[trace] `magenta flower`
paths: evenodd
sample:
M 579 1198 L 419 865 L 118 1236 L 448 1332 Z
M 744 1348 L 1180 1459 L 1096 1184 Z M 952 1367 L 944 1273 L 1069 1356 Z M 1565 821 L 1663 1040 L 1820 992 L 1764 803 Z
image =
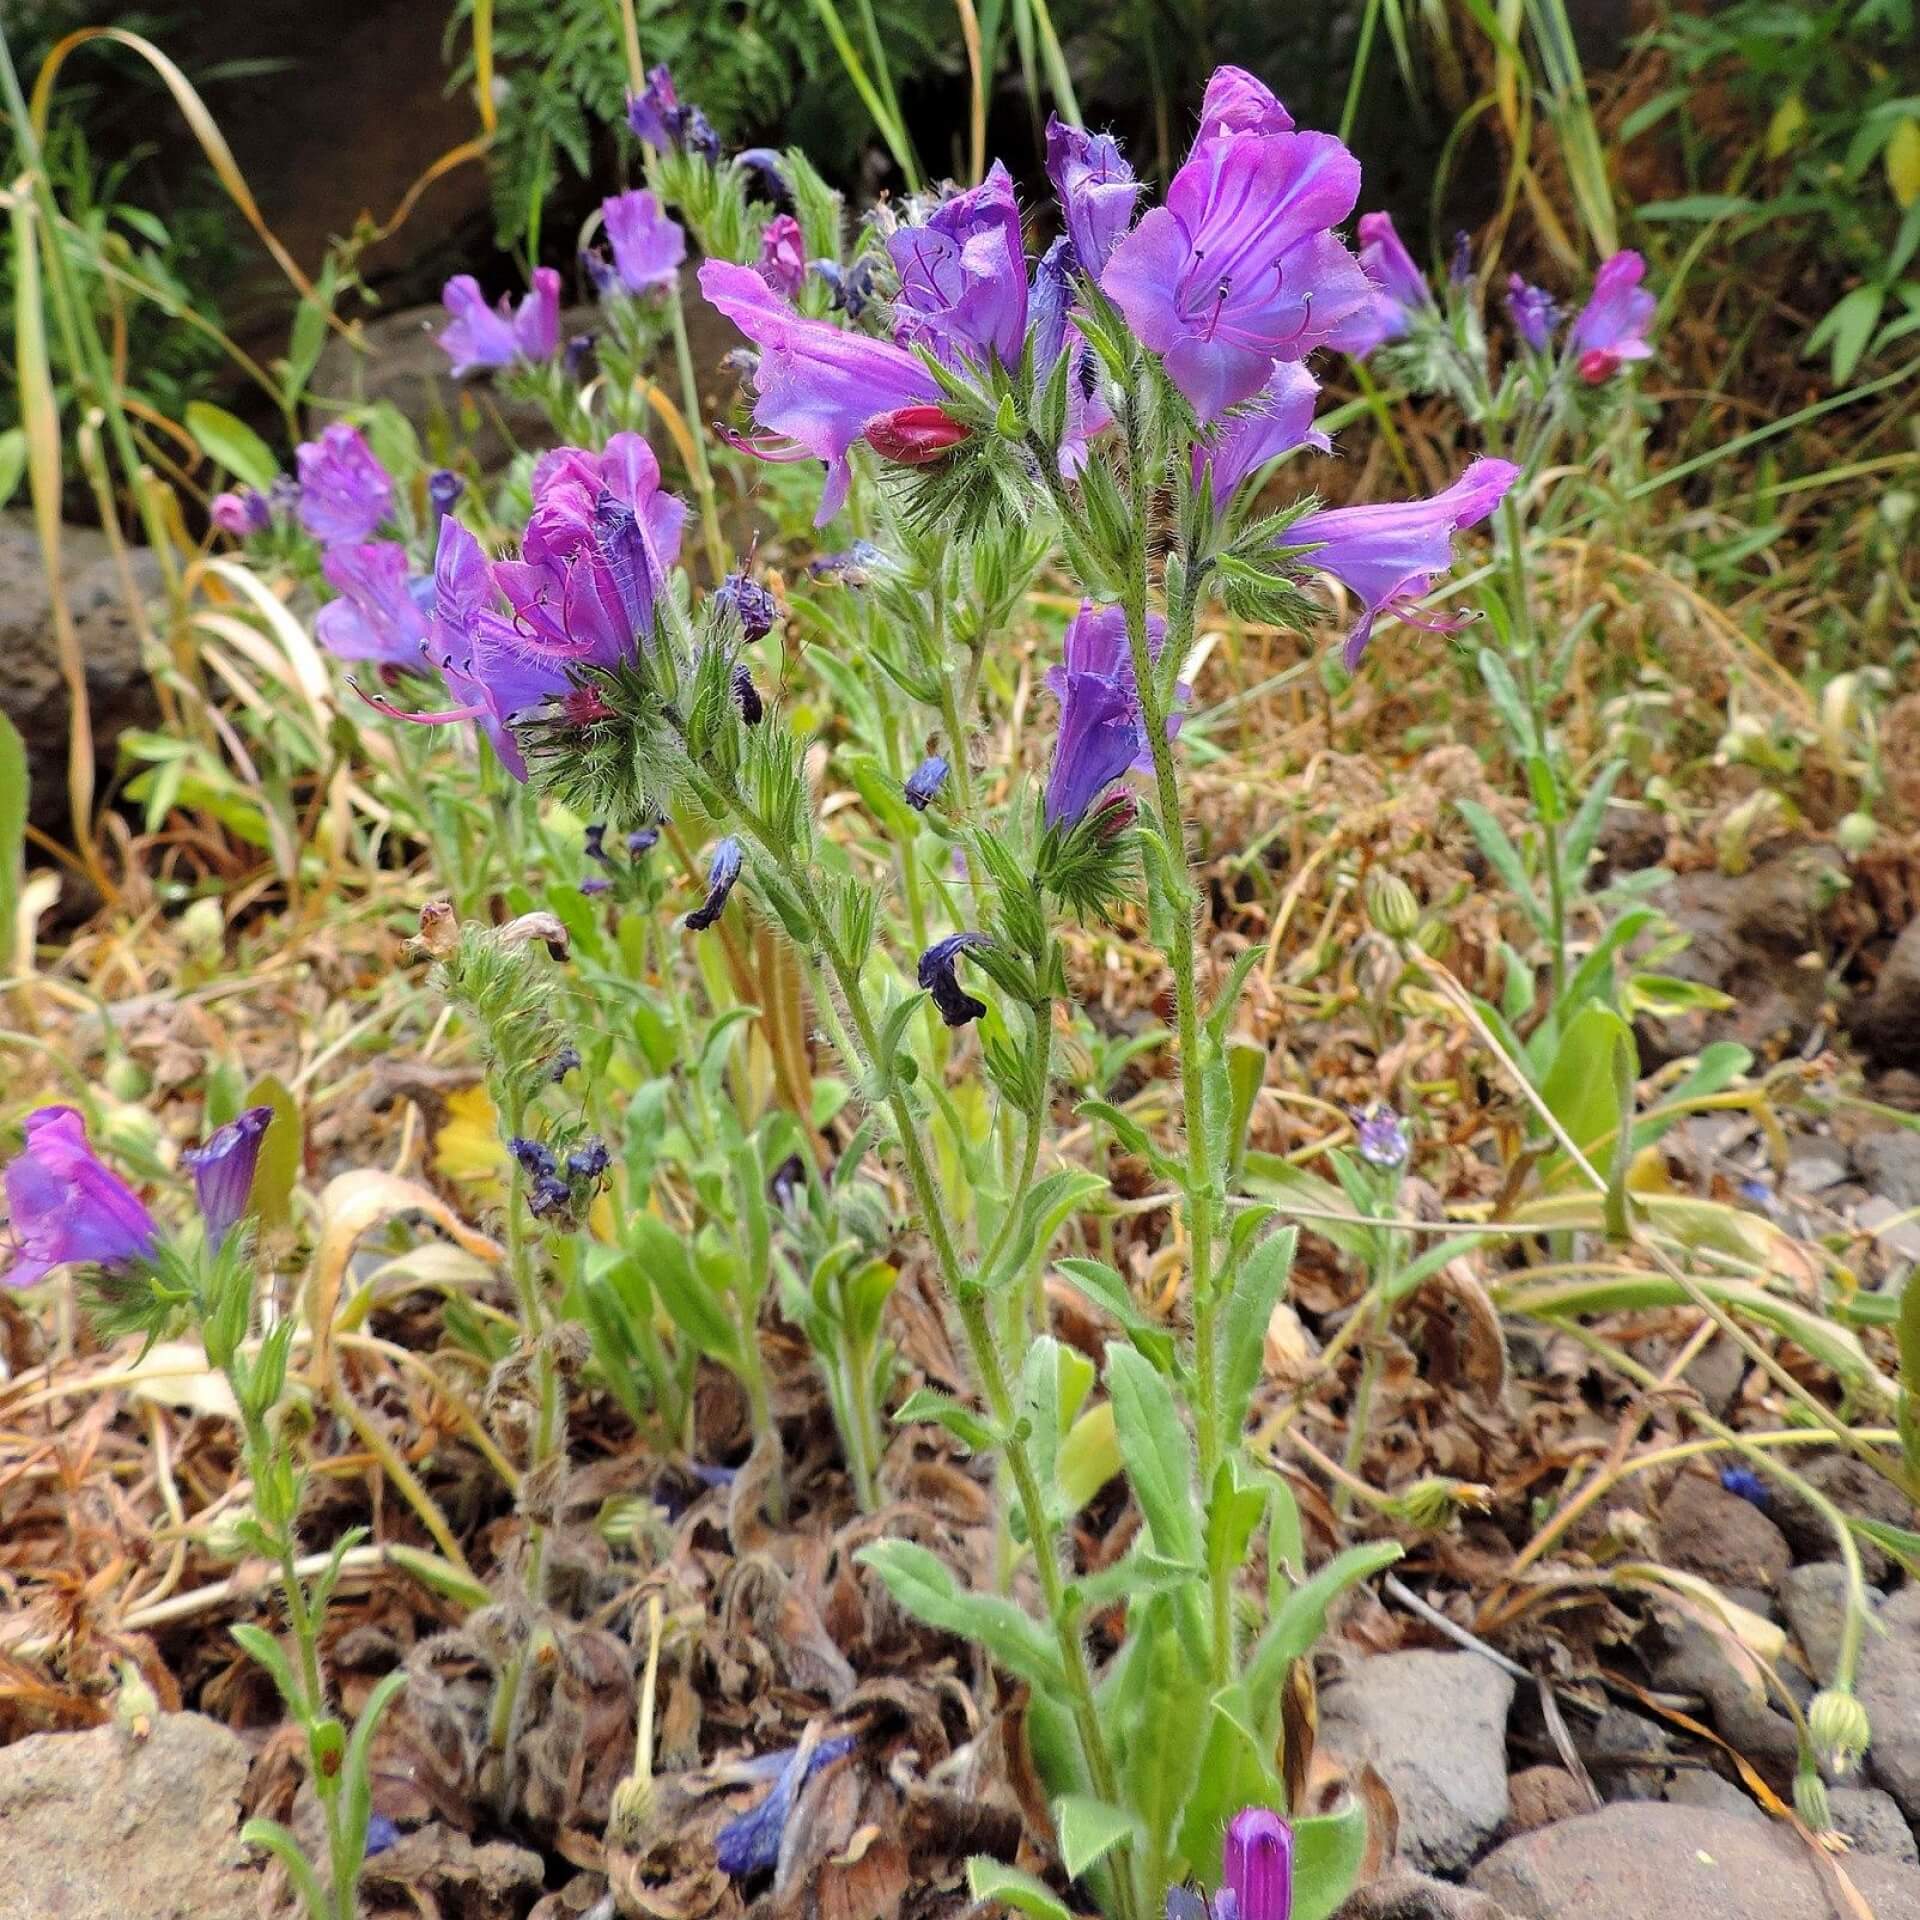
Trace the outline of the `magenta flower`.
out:
M 406 548 L 394 541 L 376 541 L 328 547 L 322 559 L 322 572 L 341 596 L 321 607 L 314 626 L 316 638 L 337 658 L 411 669 L 422 668 L 428 632 L 427 606 L 431 597 L 431 580 L 410 578 Z
M 990 351 L 1008 368 L 1018 363 L 1026 336 L 1027 274 L 1020 217 L 1010 177 L 1003 165 L 996 161 L 983 184 L 942 201 L 924 224 L 897 229 L 887 247 L 900 279 L 894 305 L 894 337 L 900 346 L 926 345 L 945 365 L 984 361 Z
M 814 524 L 824 527 L 843 505 L 852 475 L 847 456 L 873 419 L 911 407 L 931 406 L 941 398 L 937 384 L 916 356 L 897 346 L 798 315 L 752 268 L 709 259 L 699 269 L 703 295 L 762 351 L 753 380 L 757 391 L 753 416 L 768 438 L 735 442 L 765 460 L 794 460 L 809 456 L 827 463 L 828 479 Z
M 1064 635 L 1062 662 L 1048 671 L 1045 682 L 1061 703 L 1060 728 L 1044 801 L 1044 816 L 1047 826 L 1075 825 L 1116 780 L 1133 768 L 1150 769 L 1152 758 L 1142 719 L 1122 606 L 1084 601 Z M 1148 615 L 1149 654 L 1156 660 L 1165 641 L 1165 621 L 1158 615 Z M 1166 720 L 1169 740 L 1180 728 L 1178 713 Z M 1177 706 L 1190 696 L 1184 683 L 1176 691 Z
M 775 216 L 762 231 L 757 270 L 772 289 L 791 300 L 805 285 L 808 273 L 803 230 L 792 215 L 783 213 Z
M 1235 412 L 1193 447 L 1193 481 L 1197 488 L 1210 469 L 1210 487 L 1215 513 L 1223 512 L 1244 479 L 1267 462 L 1304 445 L 1324 453 L 1331 450 L 1329 436 L 1313 427 L 1312 418 L 1319 391 L 1318 381 L 1298 362 L 1275 362 L 1269 380 L 1250 409 Z
M 115 1269 L 151 1255 L 158 1238 L 158 1225 L 131 1187 L 92 1153 L 82 1115 L 70 1107 L 51 1105 L 27 1116 L 25 1149 L 5 1170 L 4 1181 L 16 1258 L 0 1275 L 0 1285 L 17 1288 L 34 1285 L 57 1267 L 74 1263 Z
M 1169 375 L 1206 425 L 1261 389 L 1275 359 L 1302 360 L 1371 297 L 1368 277 L 1331 230 L 1350 213 L 1359 185 L 1359 165 L 1339 141 L 1325 134 L 1232 132 L 1207 137 L 1205 131 L 1169 188 L 1165 204 L 1148 212 L 1113 252 L 1101 282 L 1145 345 L 1162 355 Z
M 1386 342 L 1402 338 L 1408 332 L 1417 309 L 1433 304 L 1428 282 L 1400 240 L 1389 213 L 1377 212 L 1363 215 L 1357 225 L 1361 241 L 1359 261 L 1373 287 L 1372 296 L 1363 308 L 1349 317 L 1329 344 L 1359 359 Z
M 454 318 L 438 337 L 440 346 L 450 355 L 454 378 L 464 378 L 475 370 L 504 368 L 519 359 L 535 362 L 547 360 L 558 350 L 559 274 L 552 268 L 538 268 L 533 275 L 533 287 L 514 310 L 504 295 L 496 308 L 490 308 L 472 275 L 454 276 L 443 289 L 443 305 Z
M 1654 296 L 1641 287 L 1646 265 L 1639 253 L 1629 250 L 1615 253 L 1599 268 L 1590 298 L 1572 326 L 1570 338 L 1580 377 L 1586 384 L 1600 385 L 1617 373 L 1625 362 L 1650 358 L 1652 350 L 1646 336 L 1658 306 Z
M 237 1118 L 216 1130 L 203 1144 L 182 1153 L 181 1163 L 193 1173 L 197 1199 L 210 1242 L 216 1247 L 247 1212 L 263 1138 L 275 1115 L 271 1106 L 261 1105 L 244 1110 Z
M 1550 349 L 1553 329 L 1559 319 L 1559 308 L 1551 295 L 1544 289 L 1526 282 L 1518 273 L 1509 276 L 1505 305 L 1516 334 L 1529 350 L 1542 354 Z
M 1046 129 L 1046 168 L 1065 218 L 1068 237 L 1081 270 L 1097 280 L 1131 221 L 1140 187 L 1117 141 L 1110 134 L 1095 134 L 1063 122 L 1051 115 Z
M 393 483 L 359 431 L 349 423 L 337 421 L 326 427 L 317 440 L 300 444 L 295 451 L 299 478 L 298 518 L 305 529 L 324 544 L 365 540 L 384 522 L 393 501 Z
M 665 214 L 652 193 L 636 189 L 607 199 L 602 206 L 603 225 L 611 248 L 618 282 L 629 294 L 642 294 L 669 285 L 677 276 L 686 254 L 686 236 L 680 225 Z
M 251 487 L 244 487 L 236 491 L 226 491 L 215 496 L 209 504 L 209 519 L 215 528 L 231 537 L 242 539 L 269 528 L 272 520 L 271 507 L 265 496 Z
M 1224 65 L 1214 71 L 1204 95 L 1198 139 L 1203 140 L 1225 133 L 1247 132 L 1260 135 L 1293 132 L 1295 123 L 1289 112 L 1265 84 L 1238 66 Z
M 1385 613 L 1430 630 L 1449 631 L 1465 623 L 1462 619 L 1415 613 L 1414 605 L 1451 564 L 1453 534 L 1487 519 L 1517 477 L 1518 469 L 1506 460 L 1482 457 L 1473 461 L 1459 479 L 1441 493 L 1424 500 L 1322 510 L 1303 517 L 1281 535 L 1284 545 L 1315 548 L 1301 557 L 1301 564 L 1341 579 L 1363 602 L 1363 615 L 1345 642 L 1344 658 L 1349 670 L 1356 669 L 1379 615 Z
M 1223 1851 L 1223 1888 L 1233 1894 L 1238 1920 L 1291 1920 L 1293 1885 L 1293 1837 L 1287 1822 L 1266 1808 L 1247 1807 L 1228 1822 Z

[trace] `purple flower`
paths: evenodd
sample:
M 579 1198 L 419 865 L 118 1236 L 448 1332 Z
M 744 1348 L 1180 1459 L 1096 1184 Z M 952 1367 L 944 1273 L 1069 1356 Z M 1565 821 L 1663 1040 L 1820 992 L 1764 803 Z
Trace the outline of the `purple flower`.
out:
M 608 829 L 607 822 L 594 822 L 587 825 L 583 832 L 583 852 L 585 857 L 603 865 L 612 865 L 612 860 L 604 845 L 604 837 Z
M 611 880 L 604 876 L 589 876 L 579 883 L 579 892 L 584 896 L 596 896 L 608 893 L 612 886 Z
M 796 297 L 805 284 L 808 271 L 802 228 L 792 215 L 783 213 L 775 216 L 762 231 L 757 271 L 773 290 L 788 298 Z
M 1371 285 L 1370 299 L 1337 329 L 1329 345 L 1361 359 L 1383 343 L 1401 338 L 1409 331 L 1415 311 L 1432 301 L 1428 283 L 1399 238 L 1389 214 L 1380 212 L 1363 215 L 1357 225 L 1362 243 L 1358 257 Z
M 1509 276 L 1505 302 L 1508 315 L 1517 335 L 1527 348 L 1538 354 L 1550 350 L 1553 329 L 1559 318 L 1559 307 L 1547 290 L 1526 282 L 1518 273 Z
M 1392 1170 L 1404 1166 L 1409 1156 L 1410 1146 L 1402 1118 L 1388 1105 L 1377 1102 L 1353 1114 L 1357 1149 L 1362 1159 L 1382 1170 Z
M 1301 557 L 1302 565 L 1334 575 L 1361 598 L 1364 613 L 1345 643 L 1344 657 L 1349 670 L 1356 669 L 1378 616 L 1384 612 L 1434 630 L 1450 630 L 1462 622 L 1434 616 L 1410 617 L 1413 603 L 1427 592 L 1434 576 L 1451 566 L 1453 534 L 1489 517 L 1517 476 L 1518 468 L 1503 460 L 1483 457 L 1474 460 L 1453 485 L 1428 499 L 1325 510 L 1306 515 L 1280 536 L 1286 546 L 1314 546 L 1316 550 Z
M 1359 166 L 1339 140 L 1325 134 L 1236 132 L 1207 138 L 1204 130 L 1189 159 L 1174 177 L 1163 206 L 1151 210 L 1116 247 L 1100 282 L 1146 346 L 1163 356 L 1168 373 L 1206 425 L 1260 389 L 1275 359 L 1303 359 L 1371 296 L 1369 278 L 1330 230 L 1350 213 L 1359 185 Z
M 1141 717 L 1123 607 L 1115 603 L 1098 607 L 1086 600 L 1065 631 L 1062 663 L 1048 671 L 1045 682 L 1061 703 L 1060 729 L 1045 796 L 1044 817 L 1048 827 L 1075 825 L 1112 783 L 1134 767 L 1148 768 L 1153 764 Z M 1156 660 L 1165 638 L 1165 622 L 1159 615 L 1148 615 L 1148 641 L 1151 654 Z M 1176 735 L 1181 720 L 1176 713 L 1167 719 L 1167 737 Z M 1176 703 L 1185 701 L 1188 689 L 1176 689 Z
M 1250 410 L 1237 411 L 1194 446 L 1193 478 L 1196 488 L 1209 468 L 1214 511 L 1223 512 L 1244 479 L 1268 461 L 1304 445 L 1324 453 L 1330 451 L 1330 438 L 1311 424 L 1319 390 L 1318 383 L 1299 362 L 1274 362 L 1272 374 Z
M 1467 230 L 1459 229 L 1454 236 L 1448 262 L 1449 283 L 1456 288 L 1464 288 L 1473 278 L 1472 244 L 1471 236 Z
M 264 1135 L 274 1119 L 274 1110 L 265 1104 L 246 1109 L 236 1119 L 217 1129 L 203 1144 L 182 1152 L 181 1163 L 193 1173 L 198 1203 L 210 1242 L 217 1247 L 248 1209 Z
M 770 1869 L 777 1864 L 784 1833 L 800 1788 L 813 1773 L 851 1752 L 856 1740 L 852 1734 L 819 1741 L 809 1756 L 803 1746 L 766 1756 L 754 1763 L 755 1772 L 776 1775 L 773 1789 L 760 1805 L 723 1826 L 716 1841 L 716 1863 L 721 1871 L 737 1878 Z
M 791 187 L 786 177 L 784 157 L 778 150 L 764 147 L 742 149 L 735 155 L 732 164 L 747 173 L 761 196 L 772 205 L 783 208 L 792 203 Z
M 603 223 L 613 255 L 617 283 L 631 294 L 641 294 L 666 286 L 676 279 L 686 254 L 686 238 L 680 225 L 665 215 L 653 193 L 637 189 L 604 200 L 602 207 Z
M 686 149 L 704 159 L 711 165 L 718 161 L 721 149 L 719 136 L 699 106 L 689 106 L 685 111 L 682 139 Z
M 945 1024 L 950 1028 L 958 1028 L 982 1017 L 987 1011 L 986 1005 L 969 994 L 959 985 L 956 968 L 961 953 L 991 944 L 986 937 L 976 932 L 963 931 L 945 937 L 926 949 L 919 958 L 917 976 L 919 985 L 928 991 Z
M 476 280 L 470 275 L 454 276 L 443 289 L 443 305 L 454 318 L 438 337 L 440 346 L 451 356 L 453 377 L 462 378 L 477 370 L 505 367 L 520 359 L 535 362 L 548 360 L 558 351 L 559 275 L 553 268 L 539 268 L 534 271 L 532 288 L 514 311 L 504 295 L 497 308 L 489 308 Z
M 265 496 L 250 486 L 238 490 L 219 493 L 210 503 L 209 514 L 212 526 L 231 537 L 243 539 L 253 534 L 266 531 L 271 525 L 271 508 Z
M 750 727 L 758 726 L 763 721 L 765 710 L 764 701 L 752 677 L 750 670 L 743 664 L 736 664 L 733 670 L 731 688 L 735 702 L 744 723 Z
M 406 549 L 396 541 L 332 545 L 323 555 L 322 573 L 341 595 L 321 608 L 315 622 L 315 637 L 337 658 L 403 668 L 420 668 L 429 632 L 428 614 L 420 604 L 420 591 L 431 583 L 410 579 Z
M 758 640 L 771 631 L 778 618 L 778 606 L 771 593 L 744 573 L 728 574 L 713 596 L 714 607 L 738 620 L 744 638 L 750 642 Z
M 1639 253 L 1629 250 L 1615 253 L 1599 268 L 1590 298 L 1573 325 L 1570 338 L 1581 380 L 1592 385 L 1602 384 L 1618 372 L 1625 362 L 1650 358 L 1652 350 L 1646 336 L 1658 306 L 1654 296 L 1641 287 L 1646 265 Z
M 663 153 L 674 151 L 679 146 L 684 127 L 686 110 L 680 106 L 670 70 L 663 63 L 648 71 L 644 90 L 627 98 L 627 118 L 630 129 L 644 143 Z
M 1233 1894 L 1239 1920 L 1288 1920 L 1292 1910 L 1293 1836 L 1287 1823 L 1277 1814 L 1265 1808 L 1249 1807 L 1236 1814 L 1228 1823 L 1223 1852 L 1223 1888 Z
M 760 441 L 736 440 L 744 449 L 766 459 L 789 460 L 810 456 L 828 464 L 828 479 L 814 524 L 824 527 L 842 507 L 850 482 L 849 451 L 875 417 L 939 400 L 939 388 L 918 358 L 900 347 L 798 315 L 752 268 L 709 259 L 699 268 L 703 295 L 763 351 L 756 373 L 754 419 L 772 438 Z
M 463 496 L 466 484 L 461 475 L 450 470 L 442 468 L 433 471 L 429 477 L 427 487 L 429 502 L 436 520 L 450 514 Z
M 950 774 L 950 766 L 946 759 L 938 755 L 930 755 L 919 764 L 903 783 L 903 791 L 908 804 L 917 811 L 924 812 L 939 794 Z
M 15 1258 L 0 1276 L 0 1285 L 17 1288 L 34 1285 L 59 1265 L 80 1264 L 117 1268 L 150 1255 L 159 1234 L 156 1222 L 130 1186 L 92 1153 L 81 1113 L 67 1106 L 38 1108 L 25 1119 L 25 1149 L 6 1167 L 4 1179 Z
M 1721 1468 L 1719 1477 L 1722 1488 L 1764 1511 L 1770 1506 L 1770 1494 L 1766 1483 L 1757 1471 L 1748 1466 L 1736 1464 Z
M 1082 270 L 1097 279 L 1104 270 L 1113 249 L 1130 224 L 1140 188 L 1117 141 L 1110 134 L 1095 134 L 1063 122 L 1051 115 L 1046 129 L 1046 168 L 1062 210 L 1073 249 Z
M 990 351 L 1007 367 L 1018 364 L 1027 330 L 1027 275 L 1020 217 L 1009 173 L 997 161 L 982 184 L 943 201 L 923 225 L 900 227 L 889 240 L 888 251 L 900 278 L 894 305 L 894 339 L 901 346 L 925 345 L 949 366 L 965 361 L 984 362 Z
M 717 922 L 740 875 L 743 859 L 741 844 L 735 836 L 727 836 L 716 847 L 710 862 L 706 896 L 700 907 L 688 913 L 684 924 L 692 931 L 705 931 Z
M 1204 140 L 1225 133 L 1248 132 L 1258 134 L 1288 133 L 1296 126 L 1289 112 L 1265 84 L 1240 67 L 1225 64 L 1214 71 L 1204 95 L 1198 139 Z
M 1072 277 L 1078 265 L 1074 243 L 1064 236 L 1055 240 L 1035 265 L 1028 302 L 1035 379 L 1044 383 L 1067 344 L 1067 319 L 1072 300 Z
M 656 827 L 643 827 L 628 834 L 626 843 L 630 858 L 638 860 L 658 844 L 661 836 L 660 829 Z
M 313 441 L 300 444 L 296 450 L 299 485 L 298 517 L 306 531 L 325 544 L 366 540 L 387 517 L 393 498 L 393 483 L 358 429 L 345 422 L 333 422 Z

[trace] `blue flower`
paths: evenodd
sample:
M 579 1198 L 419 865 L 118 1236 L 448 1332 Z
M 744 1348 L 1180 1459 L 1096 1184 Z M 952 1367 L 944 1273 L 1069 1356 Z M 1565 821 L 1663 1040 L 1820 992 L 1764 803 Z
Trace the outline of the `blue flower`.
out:
M 962 931 L 939 940 L 921 955 L 918 965 L 918 982 L 930 994 L 945 1023 L 951 1028 L 961 1027 L 983 1016 L 987 1010 L 986 1005 L 965 992 L 957 980 L 957 962 L 962 952 L 990 945 L 986 937 L 976 932 Z
M 908 803 L 917 811 L 924 812 L 941 791 L 950 773 L 949 762 L 939 755 L 931 755 L 922 761 L 906 779 L 903 790 Z
M 233 1121 L 215 1131 L 202 1145 L 185 1151 L 180 1160 L 193 1174 L 199 1206 L 211 1241 L 217 1245 L 247 1212 L 263 1138 L 274 1117 L 271 1106 L 261 1105 L 246 1109 Z
M 777 1765 L 780 1771 L 771 1792 L 758 1806 L 728 1823 L 717 1837 L 716 1862 L 723 1872 L 739 1878 L 776 1866 L 785 1829 L 800 1788 L 814 1772 L 849 1753 L 855 1744 L 852 1734 L 821 1741 L 808 1756 L 803 1746 L 765 1757 L 756 1765 L 756 1770 L 768 1770 Z
M 1743 1465 L 1731 1465 L 1721 1470 L 1719 1478 L 1724 1490 L 1763 1510 L 1767 1509 L 1770 1503 L 1769 1491 L 1763 1479 L 1753 1468 Z
M 742 848 L 737 838 L 729 835 L 716 846 L 709 868 L 707 895 L 701 906 L 686 915 L 685 926 L 692 931 L 704 931 L 716 923 L 740 874 L 743 862 Z

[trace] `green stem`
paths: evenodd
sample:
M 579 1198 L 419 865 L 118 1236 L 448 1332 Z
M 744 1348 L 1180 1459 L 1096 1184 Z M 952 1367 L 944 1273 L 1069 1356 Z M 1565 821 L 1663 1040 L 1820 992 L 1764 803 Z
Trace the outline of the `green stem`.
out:
M 707 457 L 699 393 L 686 326 L 678 278 L 669 283 L 668 305 L 693 469 L 690 477 L 700 510 L 703 533 L 713 583 L 716 587 L 728 572 L 728 550 L 721 533 L 714 485 Z

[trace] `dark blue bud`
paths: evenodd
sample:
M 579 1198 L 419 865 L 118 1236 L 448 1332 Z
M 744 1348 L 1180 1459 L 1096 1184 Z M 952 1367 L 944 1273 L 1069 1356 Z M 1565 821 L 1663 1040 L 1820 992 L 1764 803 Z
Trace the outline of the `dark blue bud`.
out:
M 917 766 L 904 783 L 904 796 L 915 810 L 924 812 L 941 791 L 950 773 L 949 762 L 939 755 L 930 755 Z
M 963 931 L 946 937 L 927 949 L 920 957 L 917 975 L 919 985 L 928 991 L 944 1022 L 951 1028 L 958 1028 L 982 1017 L 987 1011 L 986 1005 L 965 992 L 958 982 L 956 967 L 961 953 L 990 944 L 984 935 L 970 931 Z
M 770 591 L 740 572 L 728 575 L 714 596 L 717 606 L 737 620 L 747 641 L 757 641 L 771 631 L 778 618 L 778 606 Z
M 465 480 L 458 474 L 444 468 L 433 471 L 428 480 L 428 494 L 430 503 L 437 518 L 443 518 L 452 512 L 465 491 Z
M 743 857 L 741 845 L 737 838 L 728 835 L 715 849 L 709 868 L 707 895 L 701 906 L 686 915 L 685 925 L 691 930 L 704 931 L 716 923 L 741 872 Z
M 645 855 L 659 842 L 661 835 L 658 827 L 645 827 L 629 833 L 626 843 L 630 857 L 637 859 Z
M 1722 1469 L 1719 1476 L 1723 1489 L 1763 1510 L 1770 1505 L 1769 1489 L 1757 1471 L 1747 1465 L 1731 1465 Z
M 607 824 L 602 822 L 588 824 L 584 830 L 584 853 L 587 858 L 603 865 L 611 864 L 611 858 L 604 847 L 604 837 L 607 831 Z
M 516 1136 L 507 1141 L 510 1154 L 528 1174 L 536 1176 L 551 1175 L 556 1171 L 557 1164 L 552 1153 L 544 1144 L 523 1136 Z
M 611 891 L 612 883 L 606 876 L 596 875 L 584 879 L 579 886 L 580 893 L 585 896 L 596 897 L 604 895 Z
M 783 157 L 776 149 L 756 147 L 742 150 L 734 158 L 734 164 L 749 174 L 755 187 L 762 197 L 777 208 L 784 209 L 792 204 L 791 190 L 783 171 Z
M 566 1210 L 572 1203 L 572 1189 L 568 1181 L 553 1174 L 542 1174 L 533 1183 L 528 1194 L 529 1211 L 536 1217 L 543 1217 Z
M 611 1154 L 605 1142 L 597 1137 L 590 1139 L 570 1153 L 567 1163 L 568 1172 L 577 1180 L 595 1180 L 605 1173 L 610 1164 Z
M 764 702 L 746 665 L 735 665 L 732 679 L 732 692 L 745 724 L 751 727 L 759 725 L 764 717 Z
M 576 1047 L 569 1045 L 564 1047 L 554 1057 L 549 1066 L 549 1078 L 557 1083 L 569 1073 L 578 1070 L 582 1063 L 580 1054 Z

